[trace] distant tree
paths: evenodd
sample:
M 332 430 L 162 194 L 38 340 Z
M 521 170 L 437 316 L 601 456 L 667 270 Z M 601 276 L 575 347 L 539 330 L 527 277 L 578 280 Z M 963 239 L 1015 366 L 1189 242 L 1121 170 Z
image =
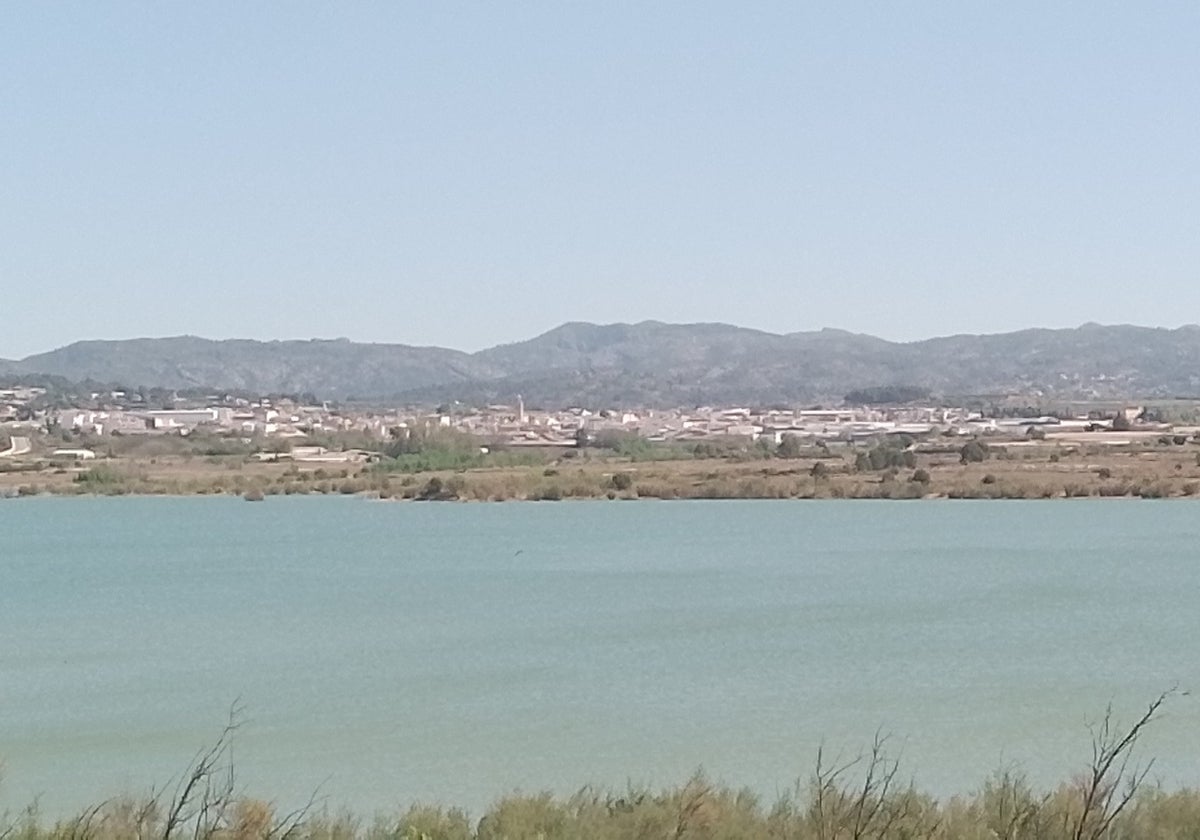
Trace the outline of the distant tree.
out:
M 828 478 L 829 473 L 829 469 L 823 461 L 817 461 L 810 470 L 810 476 L 817 480 L 823 480 Z
M 909 480 L 913 482 L 923 484 L 927 484 L 930 482 L 931 478 L 930 474 L 924 468 L 916 469 Z
M 481 439 L 473 435 L 453 429 L 447 429 L 438 427 L 405 429 L 397 427 L 390 432 L 391 440 L 384 450 L 384 454 L 389 458 L 434 452 L 443 453 L 453 453 L 461 455 L 477 454 L 482 443 Z
M 1044 430 L 1038 426 L 1030 426 L 1025 435 L 1032 440 L 1043 440 L 1046 438 L 1046 434 Z
M 264 443 L 262 449 L 264 452 L 280 454 L 292 452 L 293 447 L 293 442 L 290 438 L 270 437 Z
M 912 446 L 917 441 L 914 436 L 907 433 L 898 433 L 888 436 L 888 444 L 894 448 L 902 449 L 906 449 Z
M 800 457 L 803 449 L 799 436 L 789 433 L 785 433 L 782 437 L 780 442 L 776 448 L 775 453 L 780 458 L 792 459 Z
M 890 443 L 873 448 L 867 455 L 868 462 L 871 470 L 875 471 L 892 468 L 913 468 L 915 464 L 915 456 L 912 451 L 900 448 Z
M 872 467 L 870 458 L 866 452 L 858 452 L 855 457 L 855 470 L 859 472 L 867 472 L 872 470 Z
M 972 440 L 963 446 L 960 450 L 960 459 L 962 464 L 973 463 L 980 463 L 986 460 L 990 455 L 987 445 L 977 440 Z
M 1132 425 L 1127 415 L 1124 411 L 1118 411 L 1112 420 L 1111 427 L 1112 431 L 1129 431 Z
M 620 491 L 627 491 L 631 489 L 633 485 L 633 477 L 630 473 L 624 472 L 616 473 L 611 477 L 611 482 L 614 489 Z
M 880 470 L 889 466 L 892 451 L 884 447 L 874 447 L 868 453 L 868 461 L 871 470 Z
M 607 449 L 618 455 L 635 459 L 647 457 L 654 449 L 654 444 L 635 432 L 621 429 L 605 429 L 597 432 L 589 441 L 588 445 L 600 449 Z

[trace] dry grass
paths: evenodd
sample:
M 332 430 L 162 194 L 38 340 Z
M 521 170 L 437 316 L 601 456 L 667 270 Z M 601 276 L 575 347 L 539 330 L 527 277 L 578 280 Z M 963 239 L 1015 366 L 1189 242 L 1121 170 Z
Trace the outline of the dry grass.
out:
M 237 455 L 203 457 L 120 457 L 82 463 L 0 464 L 0 495 L 73 494 L 157 494 L 184 495 L 261 493 L 265 496 L 298 493 L 365 494 L 391 499 L 436 498 L 481 501 L 601 498 L 708 499 L 749 498 L 865 498 L 906 499 L 928 497 L 984 499 L 1014 499 L 1112 497 L 1167 498 L 1200 496 L 1199 446 L 1139 442 L 1121 447 L 1023 443 L 1007 453 L 996 447 L 985 462 L 962 464 L 953 452 L 917 454 L 914 468 L 856 473 L 853 450 L 847 449 L 822 457 L 742 461 L 722 458 L 654 461 L 587 455 L 543 465 L 428 472 L 411 475 L 391 474 L 353 464 L 302 465 L 253 461 Z M 422 492 L 434 476 L 444 487 L 437 495 Z M 911 480 L 921 470 L 929 475 L 927 484 Z

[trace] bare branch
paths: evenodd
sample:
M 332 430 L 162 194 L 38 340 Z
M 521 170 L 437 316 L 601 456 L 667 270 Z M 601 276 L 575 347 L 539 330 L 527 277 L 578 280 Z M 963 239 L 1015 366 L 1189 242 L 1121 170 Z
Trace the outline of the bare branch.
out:
M 172 840 L 180 830 L 192 824 L 194 838 L 198 840 L 217 827 L 215 821 L 223 817 L 231 799 L 233 788 L 233 765 L 229 758 L 233 736 L 240 727 L 243 710 L 239 700 L 231 705 L 227 724 L 216 740 L 209 748 L 200 750 L 184 773 L 169 806 L 161 835 L 161 840 Z M 226 779 L 219 788 L 214 786 L 224 767 Z
M 291 840 L 298 835 L 305 825 L 309 816 L 314 810 L 318 802 L 324 801 L 325 797 L 319 795 L 323 782 L 310 796 L 308 802 L 303 806 L 293 811 L 276 821 L 267 834 L 264 840 Z
M 1099 725 L 1092 727 L 1092 761 L 1082 793 L 1081 810 L 1071 835 L 1073 840 L 1098 840 L 1107 833 L 1113 822 L 1135 797 L 1153 765 L 1152 760 L 1143 768 L 1132 764 L 1132 752 L 1145 728 L 1154 720 L 1169 697 L 1176 693 L 1177 689 L 1173 687 L 1159 695 L 1133 725 L 1123 731 L 1114 731 L 1113 709 L 1110 702 Z

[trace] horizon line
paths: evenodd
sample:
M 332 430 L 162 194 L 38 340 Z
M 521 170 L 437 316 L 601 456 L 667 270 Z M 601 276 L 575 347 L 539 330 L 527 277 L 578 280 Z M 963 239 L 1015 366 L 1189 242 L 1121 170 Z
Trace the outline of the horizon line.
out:
M 1029 332 L 1065 332 L 1085 329 L 1126 328 L 1175 332 L 1200 328 L 1200 324 L 1191 322 L 1173 326 L 1088 321 L 1072 326 L 1049 327 L 1043 326 L 1028 326 L 1015 329 L 978 332 L 952 332 L 905 340 L 891 339 L 869 333 L 829 325 L 814 329 L 781 332 L 722 321 L 667 321 L 649 318 L 638 321 L 597 322 L 577 320 L 566 321 L 529 337 L 493 344 L 471 351 L 442 344 L 413 344 L 400 341 L 383 341 L 356 339 L 343 336 L 332 337 L 256 338 L 241 336 L 214 338 L 193 333 L 183 333 L 171 335 L 142 335 L 119 338 L 81 338 L 41 351 L 18 357 L 0 356 L 0 362 L 19 363 L 35 357 L 52 353 L 81 344 L 99 343 L 108 344 L 144 341 L 162 341 L 190 339 L 214 343 L 233 342 L 247 342 L 260 344 L 311 343 L 332 343 L 400 347 L 422 350 L 440 350 L 473 355 L 495 349 L 523 344 L 568 327 L 588 327 L 605 328 L 656 325 L 667 327 L 723 327 L 777 337 L 836 333 L 872 339 L 898 345 L 909 345 L 944 339 L 968 337 L 994 337 Z

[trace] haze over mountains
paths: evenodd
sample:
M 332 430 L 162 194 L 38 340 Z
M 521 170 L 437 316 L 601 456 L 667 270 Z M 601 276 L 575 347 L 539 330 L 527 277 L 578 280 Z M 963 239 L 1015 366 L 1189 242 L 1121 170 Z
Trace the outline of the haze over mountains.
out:
M 837 401 L 854 389 L 903 386 L 925 389 L 935 397 L 1014 394 L 1077 399 L 1200 396 L 1200 326 L 1169 329 L 1088 324 L 1074 329 L 1034 329 L 995 335 L 958 335 L 902 344 L 834 329 L 780 335 L 723 324 L 670 324 L 648 321 L 634 324 L 567 323 L 533 339 L 470 353 L 443 348 L 328 340 L 291 341 L 213 340 L 191 337 L 79 342 L 17 361 L 0 361 L 0 375 L 51 375 L 128 386 L 249 391 L 257 394 L 310 393 L 320 398 L 415 402 L 512 403 L 520 393 L 530 405 L 649 406 Z

